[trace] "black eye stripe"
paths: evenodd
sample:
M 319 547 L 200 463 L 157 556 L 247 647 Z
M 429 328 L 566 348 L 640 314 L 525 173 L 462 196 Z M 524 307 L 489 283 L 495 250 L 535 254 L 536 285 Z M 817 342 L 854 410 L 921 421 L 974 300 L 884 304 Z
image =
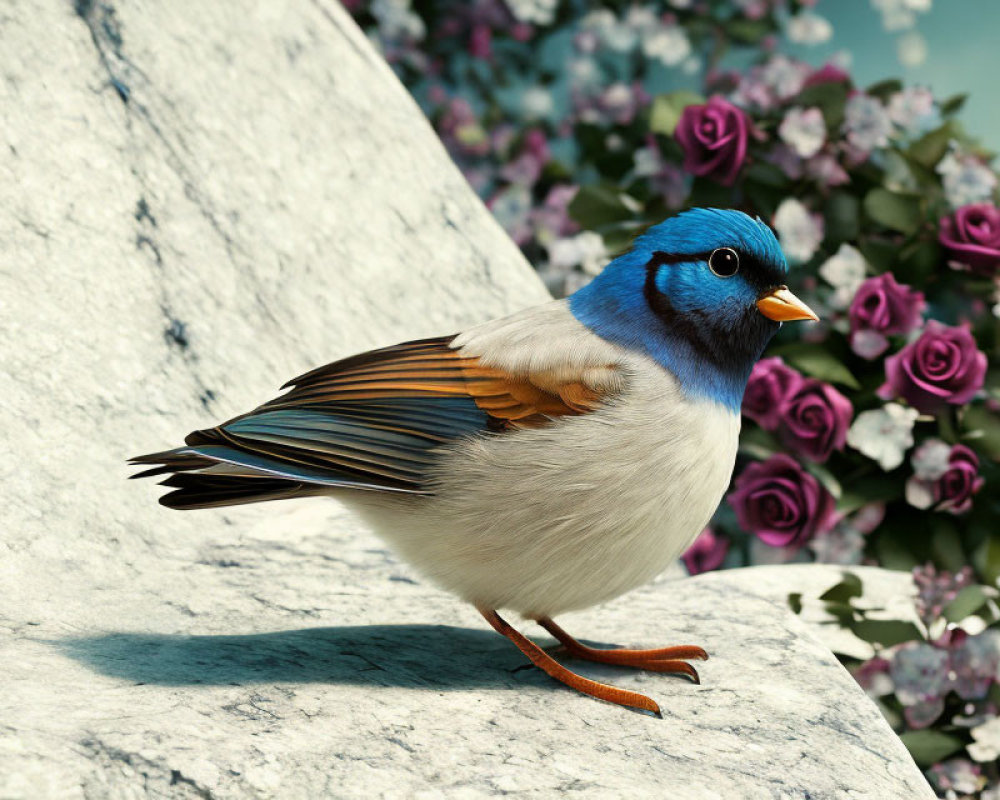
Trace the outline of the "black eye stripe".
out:
M 761 263 L 753 256 L 739 249 L 729 247 L 738 254 L 740 265 L 740 272 L 749 283 L 762 289 L 784 284 L 788 279 L 785 271 L 769 263 Z M 662 251 L 655 251 L 647 264 L 647 268 L 654 268 L 663 265 L 674 265 L 698 262 L 707 262 L 713 253 L 722 248 L 717 248 L 713 250 L 696 253 L 679 254 Z

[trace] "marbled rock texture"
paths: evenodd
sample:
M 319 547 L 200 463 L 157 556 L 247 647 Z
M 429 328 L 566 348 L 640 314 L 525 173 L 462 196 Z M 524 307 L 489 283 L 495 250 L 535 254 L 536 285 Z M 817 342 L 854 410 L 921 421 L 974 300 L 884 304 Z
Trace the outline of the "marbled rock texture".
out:
M 673 677 L 582 667 L 583 671 L 653 695 L 665 709 L 665 720 L 652 719 L 576 695 L 531 668 L 471 610 L 421 582 L 333 501 L 313 500 L 221 511 L 176 513 L 157 506 L 155 485 L 127 482 L 126 457 L 176 444 L 186 431 L 234 415 L 268 398 L 284 380 L 314 365 L 369 347 L 450 330 L 545 299 L 541 285 L 450 163 L 417 109 L 340 7 L 331 0 L 240 3 L 7 0 L 0 14 L 0 384 L 3 526 L 0 535 L 0 798 L 480 797 L 503 793 L 597 797 L 911 798 L 929 796 L 920 775 L 878 713 L 804 624 L 762 593 L 750 573 L 659 584 L 564 622 L 582 637 L 626 644 L 700 643 L 712 651 L 700 688 Z

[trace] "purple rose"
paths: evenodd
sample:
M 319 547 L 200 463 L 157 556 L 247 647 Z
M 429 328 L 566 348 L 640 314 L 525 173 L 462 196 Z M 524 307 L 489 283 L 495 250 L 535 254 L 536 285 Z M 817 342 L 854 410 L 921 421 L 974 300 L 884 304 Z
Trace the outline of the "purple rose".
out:
M 684 169 L 694 175 L 710 177 L 725 185 L 732 185 L 746 157 L 750 123 L 743 111 L 722 98 L 712 97 L 705 105 L 691 105 L 684 108 L 674 134 L 685 152 Z
M 976 348 L 976 342 L 967 326 L 947 326 L 935 320 L 930 320 L 919 338 L 905 347 L 898 353 L 887 358 L 885 364 L 887 381 L 878 391 L 883 400 L 901 396 L 922 413 L 936 413 L 947 403 L 962 404 L 970 400 L 983 385 L 987 366 L 987 356 Z
M 963 513 L 971 508 L 973 495 L 981 489 L 985 480 L 979 476 L 979 460 L 974 451 L 963 445 L 955 445 L 951 451 L 947 470 L 936 482 L 933 490 L 938 509 L 957 514 Z
M 952 217 L 945 217 L 940 220 L 939 242 L 949 251 L 955 260 L 967 265 L 977 274 L 991 278 L 1000 264 L 1000 210 L 988 203 L 979 203 L 965 206 L 957 210 Z
M 792 452 L 816 462 L 825 462 L 834 449 L 842 450 L 853 413 L 853 406 L 846 397 L 830 385 L 815 379 L 803 379 L 796 389 L 786 397 L 781 409 L 781 436 Z
M 806 79 L 803 84 L 803 88 L 829 83 L 850 83 L 850 75 L 845 71 L 834 64 L 828 62 L 821 68 L 811 73 Z
M 696 539 L 692 545 L 685 551 L 682 557 L 690 575 L 694 575 L 717 569 L 724 561 L 729 545 L 726 539 L 715 535 L 711 528 L 706 528 Z
M 887 336 L 907 334 L 919 326 L 926 306 L 923 293 L 898 283 L 890 272 L 863 281 L 855 294 L 848 312 L 851 328 L 850 341 L 852 350 L 858 355 L 869 360 L 881 355 L 889 346 Z
M 754 366 L 748 381 L 743 399 L 742 410 L 743 415 L 753 420 L 764 429 L 770 431 L 776 430 L 782 420 L 781 409 L 786 397 L 802 382 L 803 378 L 798 372 L 784 364 L 780 357 L 770 357 L 759 360 Z
M 727 499 L 735 511 L 740 524 L 744 529 L 752 532 L 768 545 L 776 547 L 801 546 L 816 534 L 828 530 L 835 521 L 834 498 L 812 475 L 808 473 L 790 456 L 781 454 L 771 456 L 767 461 L 750 464 L 735 481 L 735 488 Z

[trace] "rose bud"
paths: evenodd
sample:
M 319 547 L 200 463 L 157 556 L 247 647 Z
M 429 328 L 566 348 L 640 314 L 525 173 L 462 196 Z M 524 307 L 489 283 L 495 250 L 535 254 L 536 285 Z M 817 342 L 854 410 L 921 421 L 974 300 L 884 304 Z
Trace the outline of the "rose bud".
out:
M 904 335 L 919 327 L 926 304 L 923 293 L 897 283 L 892 273 L 885 273 L 864 281 L 855 294 L 848 312 L 851 328 L 850 341 L 852 350 L 863 358 L 872 359 L 882 354 L 889 346 L 887 335 Z

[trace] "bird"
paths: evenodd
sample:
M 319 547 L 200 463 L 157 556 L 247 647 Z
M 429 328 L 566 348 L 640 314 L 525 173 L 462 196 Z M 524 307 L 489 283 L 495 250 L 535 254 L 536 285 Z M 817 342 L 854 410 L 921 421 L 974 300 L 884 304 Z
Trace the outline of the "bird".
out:
M 585 695 L 658 716 L 659 705 L 646 695 L 597 682 L 567 668 L 498 614 L 505 609 L 537 622 L 574 658 L 700 678 L 690 661 L 708 658 L 705 649 L 691 645 L 646 649 L 600 649 L 580 643 L 553 621 L 559 614 L 601 604 L 647 582 L 671 565 L 707 525 L 729 486 L 737 452 L 741 401 L 752 368 L 784 321 L 819 319 L 787 286 L 788 265 L 773 231 L 763 221 L 736 210 L 693 208 L 652 225 L 588 284 L 567 296 L 450 335 L 411 341 L 344 358 L 291 379 L 277 398 L 227 422 L 188 434 L 182 447 L 130 459 L 145 469 L 132 478 L 165 475 L 161 504 L 173 509 L 197 509 L 321 495 L 334 497 L 358 512 L 366 523 L 426 579 L 473 605 L 497 632 L 510 639 L 533 664 Z

